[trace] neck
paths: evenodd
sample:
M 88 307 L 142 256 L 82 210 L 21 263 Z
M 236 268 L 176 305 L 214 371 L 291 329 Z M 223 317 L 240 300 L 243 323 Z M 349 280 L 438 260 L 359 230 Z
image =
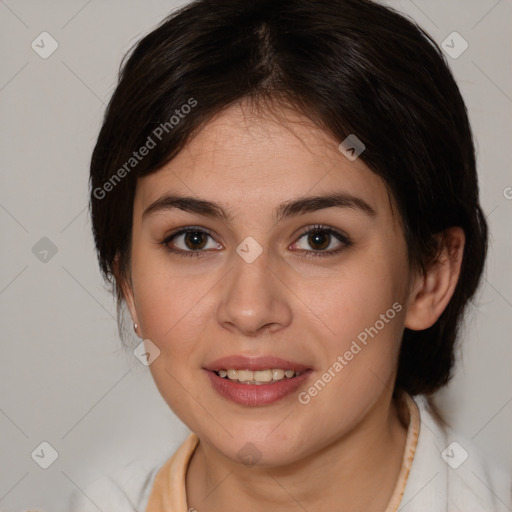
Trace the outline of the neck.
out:
M 188 507 L 211 512 L 249 509 L 255 512 L 266 512 L 277 508 L 284 511 L 306 510 L 310 511 L 331 510 L 364 510 L 368 512 L 381 512 L 385 510 L 394 490 L 401 469 L 406 437 L 406 427 L 400 421 L 397 406 L 389 395 L 375 405 L 352 431 L 335 440 L 313 454 L 291 465 L 270 468 L 246 467 L 220 456 L 215 449 L 200 442 L 191 459 L 187 470 L 186 485 Z

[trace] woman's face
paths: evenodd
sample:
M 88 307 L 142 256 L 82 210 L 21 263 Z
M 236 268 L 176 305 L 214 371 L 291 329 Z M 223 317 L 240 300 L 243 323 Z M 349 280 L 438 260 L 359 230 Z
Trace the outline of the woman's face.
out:
M 290 463 L 315 452 L 349 433 L 391 396 L 406 311 L 410 274 L 404 237 L 383 181 L 359 159 L 351 161 L 338 150 L 338 143 L 298 114 L 287 113 L 287 126 L 236 105 L 211 121 L 170 163 L 157 172 L 138 180 L 134 204 L 131 264 L 131 286 L 124 291 L 140 336 L 151 341 L 161 352 L 149 367 L 161 394 L 178 417 L 206 443 L 231 460 L 279 465 Z M 229 380 L 229 376 L 263 382 L 272 377 L 272 382 L 257 384 Z M 217 375 L 214 370 L 249 370 L 255 373 L 228 372 L 228 378 Z M 295 370 L 301 375 L 289 378 L 281 370 Z

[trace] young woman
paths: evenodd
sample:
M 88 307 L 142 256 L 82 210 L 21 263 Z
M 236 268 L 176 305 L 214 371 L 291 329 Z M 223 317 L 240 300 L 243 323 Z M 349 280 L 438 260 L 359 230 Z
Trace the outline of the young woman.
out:
M 465 306 L 477 288 L 485 259 L 488 232 L 479 202 L 472 135 L 462 97 L 437 45 L 418 27 L 390 9 L 367 0 L 198 0 L 180 9 L 139 42 L 123 66 L 118 85 L 108 107 L 91 163 L 91 209 L 96 246 L 103 275 L 113 283 L 120 311 L 127 305 L 145 358 L 160 393 L 177 416 L 190 428 L 190 436 L 169 460 L 154 468 L 129 468 L 77 495 L 73 510 L 173 512 L 250 510 L 257 511 L 492 511 L 512 508 L 510 475 L 481 459 L 471 443 L 450 431 L 429 405 L 429 397 L 448 382 L 454 361 L 453 350 Z

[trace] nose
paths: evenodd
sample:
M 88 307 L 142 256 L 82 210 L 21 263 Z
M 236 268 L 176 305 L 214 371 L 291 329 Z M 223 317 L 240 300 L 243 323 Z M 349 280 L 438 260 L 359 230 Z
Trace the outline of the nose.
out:
M 290 306 L 291 292 L 284 283 L 282 278 L 279 274 L 276 261 L 269 262 L 268 253 L 264 251 L 255 261 L 249 263 L 235 253 L 233 259 L 233 268 L 225 277 L 225 282 L 221 284 L 221 295 L 217 312 L 218 322 L 226 329 L 247 336 L 256 336 L 265 332 L 270 333 L 281 329 L 289 325 L 292 319 L 292 310 Z

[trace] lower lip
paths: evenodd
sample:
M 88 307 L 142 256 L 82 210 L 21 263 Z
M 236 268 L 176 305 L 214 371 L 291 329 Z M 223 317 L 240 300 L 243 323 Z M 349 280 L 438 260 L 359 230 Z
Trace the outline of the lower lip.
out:
M 213 387 L 220 395 L 238 404 L 250 406 L 259 406 L 272 403 L 289 395 L 295 391 L 308 379 L 313 370 L 308 369 L 296 377 L 283 379 L 270 384 L 244 384 L 224 378 L 220 377 L 214 372 L 209 370 L 205 370 L 209 377 Z

